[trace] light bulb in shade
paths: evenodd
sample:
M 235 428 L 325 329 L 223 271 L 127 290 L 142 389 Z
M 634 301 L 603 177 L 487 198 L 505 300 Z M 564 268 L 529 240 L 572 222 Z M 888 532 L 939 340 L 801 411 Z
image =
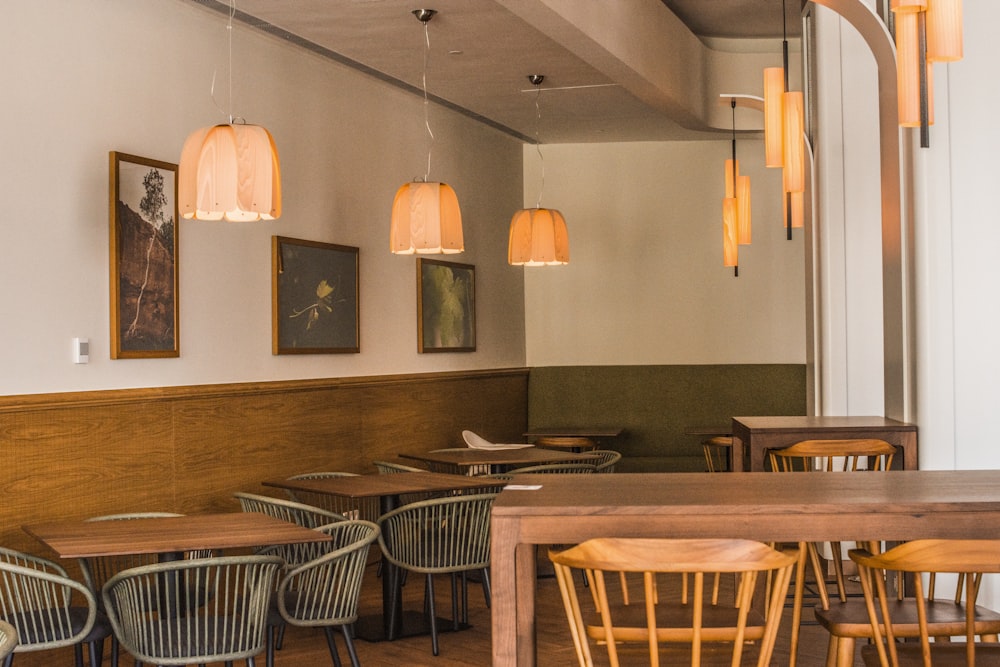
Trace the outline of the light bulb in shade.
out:
M 542 208 L 530 208 L 517 211 L 512 218 L 510 225 L 508 252 L 508 263 L 512 265 L 535 266 L 547 266 L 569 264 L 569 246 L 567 226 L 562 215 L 558 210 Z
M 178 208 L 180 216 L 187 219 L 242 221 L 268 220 L 277 219 L 281 213 L 280 165 L 277 150 L 271 134 L 261 126 L 245 124 L 224 124 L 198 129 L 188 137 L 182 149 L 178 170 Z
M 452 254 L 465 251 L 460 209 L 455 191 L 445 183 L 417 181 L 405 184 L 398 189 L 392 205 L 390 240 L 390 250 L 396 254 Z

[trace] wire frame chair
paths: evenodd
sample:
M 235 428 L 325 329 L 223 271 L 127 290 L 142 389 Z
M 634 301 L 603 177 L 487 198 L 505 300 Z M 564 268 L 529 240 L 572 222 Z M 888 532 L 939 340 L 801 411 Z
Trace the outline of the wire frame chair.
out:
M 334 522 L 347 520 L 343 515 L 314 506 L 298 502 L 260 495 L 242 492 L 237 492 L 232 495 L 237 499 L 243 512 L 257 512 L 311 529 Z
M 0 620 L 0 660 L 4 660 L 12 653 L 18 642 L 18 636 L 16 628 L 9 623 Z
M 600 458 L 596 460 L 594 473 L 613 473 L 617 464 L 622 458 L 622 454 L 614 450 L 595 450 L 590 450 L 590 454 L 597 454 Z
M 411 472 L 426 472 L 427 470 L 420 468 L 399 463 L 377 460 L 372 463 L 376 467 L 379 474 L 395 474 Z
M 269 619 L 269 625 L 283 628 L 284 624 L 323 628 L 334 665 L 341 665 L 332 628 L 340 627 L 353 667 L 358 667 L 359 663 L 352 639 L 350 626 L 358 619 L 358 604 L 369 548 L 376 540 L 380 530 L 376 524 L 361 520 L 349 520 L 324 527 L 323 531 L 331 535 L 333 550 L 298 565 L 287 572 L 278 585 Z M 267 666 L 273 665 L 273 632 L 269 632 L 267 648 Z
M 489 474 L 491 469 L 490 464 L 485 464 L 469 465 L 464 472 L 457 465 L 440 462 L 428 461 L 428 468 L 433 472 L 438 472 L 452 474 L 464 474 L 470 476 L 475 476 Z M 438 453 L 460 451 L 458 452 L 468 451 L 468 447 L 462 448 L 446 448 L 431 450 L 431 453 Z
M 495 494 L 479 494 L 464 496 L 453 496 L 414 503 L 400 507 L 380 517 L 378 524 L 381 529 L 378 539 L 385 558 L 401 570 L 425 574 L 426 578 L 426 600 L 425 609 L 429 618 L 433 654 L 438 655 L 439 649 L 434 590 L 434 574 L 449 574 L 452 578 L 452 618 L 455 629 L 459 628 L 459 609 L 456 582 L 457 575 L 461 574 L 462 622 L 468 623 L 468 597 L 466 573 L 481 570 L 484 593 L 488 607 L 490 602 L 489 576 L 490 550 L 490 514 Z
M 907 542 L 876 556 L 864 549 L 851 550 L 850 557 L 857 565 L 865 600 L 873 641 L 861 649 L 865 664 L 897 667 L 901 665 L 991 665 L 1000 664 L 1000 645 L 996 644 L 997 614 L 975 605 L 982 573 L 1000 573 L 1000 540 L 954 540 L 927 539 Z M 932 593 L 935 575 L 944 573 L 958 573 L 960 585 L 964 584 L 964 604 L 960 599 L 935 601 Z M 911 575 L 914 587 L 913 596 L 904 600 L 887 592 L 886 579 L 889 572 Z M 943 607 L 953 616 L 950 628 L 933 628 L 937 607 Z M 965 641 L 929 641 L 933 635 L 960 636 Z M 912 631 L 914 613 L 900 614 L 907 604 L 915 606 L 917 633 Z M 990 642 L 976 642 L 977 635 L 991 635 Z M 920 640 L 901 643 L 899 638 L 915 636 Z M 925 589 L 925 576 L 929 581 L 930 589 Z
M 702 655 L 711 649 L 728 649 L 727 662 L 740 666 L 748 642 L 758 643 L 758 667 L 769 665 L 791 572 L 798 560 L 798 549 L 782 553 L 763 543 L 746 540 L 685 539 L 597 538 L 559 552 L 550 551 L 580 667 L 594 664 L 589 642 L 606 645 L 611 666 L 618 666 L 621 645 L 648 646 L 650 666 L 659 666 L 661 643 L 690 652 L 691 667 L 702 665 Z M 622 572 L 642 575 L 643 600 L 635 604 L 611 603 L 605 573 L 612 573 L 611 582 L 617 582 Z M 728 572 L 739 574 L 735 602 L 720 605 L 706 590 L 705 574 Z M 759 580 L 765 580 L 768 588 L 763 618 L 750 612 Z M 683 585 L 677 598 L 669 598 L 657 575 L 678 575 Z M 571 572 L 580 569 L 591 583 L 588 595 L 578 591 Z M 593 598 L 585 613 L 579 598 Z M 668 664 L 681 664 L 681 659 L 673 657 Z M 688 577 L 693 578 L 693 585 L 688 587 Z
M 563 463 L 559 464 L 546 464 L 529 466 L 517 468 L 507 471 L 507 474 L 513 475 L 520 474 L 587 474 L 596 472 L 596 465 L 587 463 Z
M 269 602 L 283 561 L 277 556 L 251 555 L 164 562 L 123 571 L 111 578 L 103 590 L 104 603 L 116 636 L 129 653 L 141 662 L 163 666 L 244 660 L 252 667 L 255 656 L 264 650 Z M 197 614 L 189 613 L 185 596 L 189 590 L 204 590 L 209 593 Z
M 379 515 L 377 498 L 363 499 L 355 499 L 329 494 L 287 489 L 290 500 L 320 508 L 343 516 L 347 519 L 360 519 L 374 521 Z M 312 472 L 291 476 L 288 480 L 299 480 L 326 479 L 358 476 L 358 473 L 344 472 Z
M 69 577 L 65 569 L 56 563 L 43 558 L 0 547 L 0 620 L 16 629 L 16 645 L 11 650 L 18 653 L 45 650 L 73 645 L 77 664 L 82 664 L 82 645 L 87 643 L 91 665 L 97 665 L 103 652 L 103 639 L 111 635 L 111 628 L 103 613 L 98 612 L 96 599 L 87 586 Z M 9 664 L 13 657 L 9 653 L 4 664 Z

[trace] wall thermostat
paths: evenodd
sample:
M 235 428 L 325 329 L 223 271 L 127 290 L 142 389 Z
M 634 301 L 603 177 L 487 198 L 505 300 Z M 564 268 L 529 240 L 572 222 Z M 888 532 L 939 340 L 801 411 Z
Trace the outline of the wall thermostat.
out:
M 89 338 L 73 338 L 73 355 L 74 363 L 81 364 L 85 364 L 89 362 Z

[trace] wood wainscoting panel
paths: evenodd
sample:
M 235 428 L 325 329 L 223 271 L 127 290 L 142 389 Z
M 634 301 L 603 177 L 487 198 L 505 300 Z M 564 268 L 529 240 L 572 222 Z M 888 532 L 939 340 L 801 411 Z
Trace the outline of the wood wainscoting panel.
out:
M 24 533 L 20 526 L 60 518 L 80 518 L 121 512 L 166 511 L 189 513 L 239 510 L 230 494 L 237 490 L 278 495 L 260 485 L 262 480 L 310 471 L 335 470 L 363 473 L 374 472 L 373 459 L 394 459 L 401 453 L 464 445 L 460 430 L 471 429 L 495 440 L 519 440 L 527 425 L 527 368 L 405 375 L 154 388 L 0 397 L 0 438 L 8 463 L 0 469 L 0 545 L 44 554 L 43 547 Z

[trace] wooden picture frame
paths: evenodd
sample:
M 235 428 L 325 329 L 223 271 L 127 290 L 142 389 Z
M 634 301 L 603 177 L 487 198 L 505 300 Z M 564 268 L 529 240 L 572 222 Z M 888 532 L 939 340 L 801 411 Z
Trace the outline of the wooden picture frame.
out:
M 274 236 L 272 240 L 272 353 L 276 354 L 359 353 L 359 339 L 359 248 L 320 242 Z
M 110 279 L 111 359 L 179 357 L 178 241 L 177 164 L 111 151 L 109 155 Z
M 417 258 L 417 303 L 418 349 L 419 353 L 438 352 L 472 352 L 476 350 L 475 285 L 475 266 L 425 258 Z

